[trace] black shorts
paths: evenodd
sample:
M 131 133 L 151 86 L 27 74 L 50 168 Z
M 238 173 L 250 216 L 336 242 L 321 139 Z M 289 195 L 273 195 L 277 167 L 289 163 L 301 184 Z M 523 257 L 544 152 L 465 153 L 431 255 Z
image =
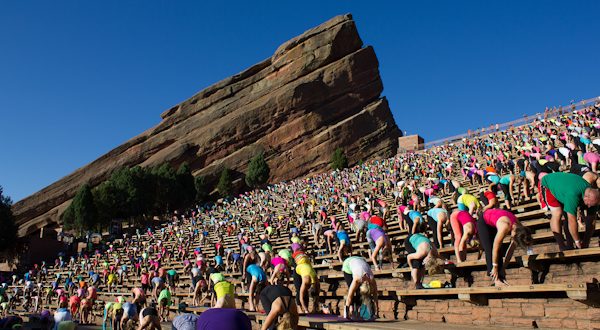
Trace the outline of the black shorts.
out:
M 197 275 L 199 276 L 192 277 L 192 287 L 195 291 L 195 288 L 198 282 L 200 281 L 201 277 L 201 276 Z
M 407 253 L 410 254 L 415 253 L 416 251 L 413 247 L 409 240 L 409 238 L 412 236 L 408 236 L 405 240 L 404 245 L 404 247 Z M 420 260 L 412 260 L 411 262 L 411 266 L 414 268 L 419 269 L 424 268 L 424 263 L 423 265 L 422 259 L 418 259 Z
M 587 172 L 591 171 L 591 170 L 587 165 L 577 164 L 572 164 L 570 171 L 570 173 L 582 176 Z
M 455 189 L 454 185 L 451 180 L 447 180 L 449 181 L 446 183 L 447 188 L 448 186 L 448 190 L 450 193 L 454 193 L 456 191 L 456 187 Z
M 147 307 L 142 311 L 142 315 L 143 317 L 148 316 L 158 316 L 158 310 L 157 312 L 156 308 L 151 307 Z
M 345 272 L 343 272 L 344 278 L 345 281 L 348 287 L 349 288 L 353 280 L 353 275 L 351 274 L 349 274 Z
M 146 302 L 146 297 L 144 296 L 145 297 L 140 297 L 139 302 L 141 304 L 145 304 Z M 134 297 L 135 299 L 135 294 L 132 294 Z M 142 309 L 137 309 L 140 310 Z
M 294 271 L 292 271 L 292 277 L 295 289 L 296 289 L 296 292 L 299 292 L 302 282 L 302 278 Z M 295 298 L 297 304 L 300 304 L 300 295 L 298 294 L 297 293 Z
M 512 199 L 510 193 L 510 187 L 509 185 L 501 184 L 499 182 L 498 186 L 499 185 L 504 194 L 506 200 L 510 202 L 512 201 Z
M 266 279 L 265 281 L 258 282 L 256 288 L 255 292 L 258 294 L 260 294 L 261 291 L 266 287 L 267 283 Z

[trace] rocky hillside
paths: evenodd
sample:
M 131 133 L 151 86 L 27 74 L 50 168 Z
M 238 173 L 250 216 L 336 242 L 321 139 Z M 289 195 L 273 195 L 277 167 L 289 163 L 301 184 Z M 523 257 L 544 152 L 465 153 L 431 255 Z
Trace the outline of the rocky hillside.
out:
M 379 73 L 377 57 L 372 47 L 364 47 L 351 16 L 346 15 L 336 17 L 281 45 L 271 57 L 238 74 L 216 83 L 163 113 L 161 123 L 126 142 L 89 164 L 14 205 L 20 236 L 27 235 L 44 226 L 55 224 L 81 184 L 88 182 L 95 186 L 104 180 L 118 167 L 136 165 L 149 166 L 169 161 L 175 166 L 187 160 L 195 174 L 214 178 L 225 165 L 242 174 L 250 158 L 258 151 L 263 151 L 271 168 L 271 182 L 290 179 L 326 170 L 333 150 L 338 147 L 344 148 L 351 163 L 376 157 L 388 156 L 395 152 L 400 131 L 395 123 L 386 100 L 381 97 L 383 86 Z

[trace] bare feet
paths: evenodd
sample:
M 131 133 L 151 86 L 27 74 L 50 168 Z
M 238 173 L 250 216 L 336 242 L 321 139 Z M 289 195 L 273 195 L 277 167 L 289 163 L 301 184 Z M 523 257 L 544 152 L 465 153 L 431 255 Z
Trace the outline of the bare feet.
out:
M 505 287 L 510 285 L 505 281 L 499 280 L 495 280 L 494 282 L 494 286 L 499 287 Z

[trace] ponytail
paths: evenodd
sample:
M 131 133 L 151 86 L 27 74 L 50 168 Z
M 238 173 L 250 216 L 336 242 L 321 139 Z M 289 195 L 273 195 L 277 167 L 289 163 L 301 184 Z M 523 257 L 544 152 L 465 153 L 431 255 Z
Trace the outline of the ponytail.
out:
M 293 315 L 288 311 L 281 316 L 280 320 L 277 325 L 276 329 L 279 330 L 292 330 L 297 329 L 298 323 L 298 316 Z

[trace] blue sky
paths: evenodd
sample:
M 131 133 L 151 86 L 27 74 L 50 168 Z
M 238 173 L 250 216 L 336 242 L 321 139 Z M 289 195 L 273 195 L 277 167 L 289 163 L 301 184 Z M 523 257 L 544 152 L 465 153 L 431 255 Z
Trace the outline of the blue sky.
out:
M 468 129 L 510 120 L 551 106 L 600 95 L 599 83 L 600 71 L 597 15 L 600 10 L 599 1 L 319 1 L 79 1 L 26 1 L 0 0 L 0 133 L 4 142 L 0 159 L 0 184 L 16 202 L 75 170 L 160 121 L 160 113 L 211 84 L 240 71 L 270 56 L 279 44 L 338 14 L 352 13 L 365 44 L 374 46 L 379 59 L 384 88 L 398 126 L 409 133 L 418 133 L 430 140 L 461 133 Z

